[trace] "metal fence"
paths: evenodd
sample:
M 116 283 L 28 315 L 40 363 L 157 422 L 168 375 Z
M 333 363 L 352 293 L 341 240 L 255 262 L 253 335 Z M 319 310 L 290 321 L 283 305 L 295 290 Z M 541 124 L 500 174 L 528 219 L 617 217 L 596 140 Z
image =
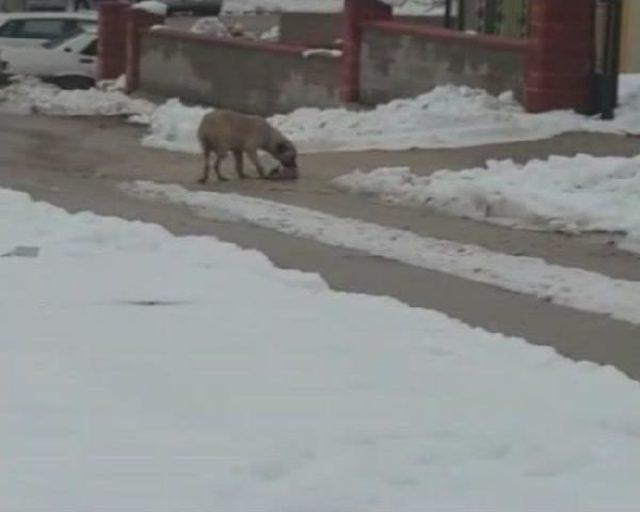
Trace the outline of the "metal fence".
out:
M 459 30 L 470 31 L 486 34 L 500 35 L 505 37 L 520 38 L 526 37 L 527 31 L 527 17 L 529 0 L 445 0 L 445 26 L 449 28 L 455 28 Z

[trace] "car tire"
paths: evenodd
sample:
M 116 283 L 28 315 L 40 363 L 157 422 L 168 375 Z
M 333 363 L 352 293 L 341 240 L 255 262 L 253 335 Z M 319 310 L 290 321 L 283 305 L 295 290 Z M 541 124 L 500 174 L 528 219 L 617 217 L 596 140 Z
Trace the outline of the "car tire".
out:
M 52 82 L 59 87 L 66 90 L 82 89 L 86 90 L 92 88 L 95 84 L 95 80 L 89 77 L 83 76 L 75 76 L 71 75 L 71 76 L 56 77 Z

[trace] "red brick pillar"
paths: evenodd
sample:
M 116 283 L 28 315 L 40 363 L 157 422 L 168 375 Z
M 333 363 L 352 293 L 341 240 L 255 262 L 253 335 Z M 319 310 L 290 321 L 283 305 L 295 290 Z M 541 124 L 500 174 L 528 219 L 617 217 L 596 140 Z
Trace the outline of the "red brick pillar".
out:
M 139 85 L 140 71 L 140 64 L 141 42 L 142 33 L 155 25 L 159 25 L 164 23 L 165 17 L 140 9 L 130 8 L 128 18 L 126 25 L 126 88 L 127 92 L 131 92 L 137 89 Z
M 114 79 L 124 74 L 126 66 L 126 28 L 127 12 L 129 8 L 129 3 L 116 1 L 114 2 L 99 2 L 98 7 L 98 76 L 101 79 Z
M 361 22 L 369 20 L 389 20 L 392 16 L 392 10 L 390 6 L 377 0 L 344 0 L 344 16 L 343 55 L 341 75 L 341 97 L 344 102 L 355 102 L 359 100 L 360 84 L 360 60 L 362 33 Z
M 529 112 L 539 112 L 557 109 L 572 109 L 587 113 L 591 110 L 591 76 L 593 64 L 594 40 L 594 0 L 531 0 L 529 47 L 527 58 L 525 76 L 525 106 Z

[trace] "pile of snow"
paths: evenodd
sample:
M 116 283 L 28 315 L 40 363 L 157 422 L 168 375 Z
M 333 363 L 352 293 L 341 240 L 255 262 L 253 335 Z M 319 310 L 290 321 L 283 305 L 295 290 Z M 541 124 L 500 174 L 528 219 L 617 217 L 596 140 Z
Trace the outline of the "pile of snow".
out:
M 168 8 L 166 3 L 161 2 L 154 0 L 146 0 L 139 2 L 132 5 L 133 9 L 143 10 L 152 14 L 159 16 L 165 17 L 167 14 Z
M 149 134 L 141 141 L 144 146 L 160 148 L 172 151 L 183 151 L 193 153 L 201 152 L 197 137 L 197 130 L 203 116 L 213 109 L 201 107 L 187 107 L 181 104 L 179 100 L 173 99 L 154 109 L 149 118 Z
M 263 33 L 259 37 L 261 40 L 269 42 L 278 42 L 281 36 L 280 31 L 280 25 L 275 25 Z
M 415 98 L 396 100 L 371 110 L 301 108 L 290 113 L 271 117 L 270 122 L 296 143 L 301 152 L 378 149 L 387 150 L 400 150 L 414 148 L 432 148 L 461 147 L 492 143 L 544 139 L 567 131 L 619 132 L 640 132 L 640 80 L 636 77 L 623 77 L 621 103 L 616 120 L 604 122 L 566 111 L 532 114 L 525 113 L 509 92 L 496 97 L 483 91 L 466 87 L 442 86 Z M 144 141 L 146 145 L 180 151 L 197 151 L 196 131 L 198 123 L 208 108 L 183 106 L 176 98 L 157 108 L 150 102 L 130 98 L 118 90 L 63 91 L 57 87 L 29 78 L 16 81 L 8 87 L 0 90 L 0 110 L 25 113 L 36 112 L 60 115 L 97 115 L 138 114 L 136 121 L 150 123 L 150 132 Z M 324 56 L 340 57 L 338 50 L 319 50 Z M 318 50 L 309 50 L 304 56 L 316 55 Z
M 615 123 L 624 131 L 637 134 L 640 133 L 640 74 L 623 74 L 619 76 L 619 106 L 616 111 L 616 118 Z
M 303 51 L 302 55 L 304 58 L 308 58 L 316 56 L 326 57 L 333 58 L 341 58 L 343 54 L 342 50 L 335 49 L 319 48 L 314 48 Z
M 197 19 L 194 24 L 189 28 L 190 32 L 194 33 L 211 35 L 217 37 L 231 37 L 229 30 L 225 24 L 217 17 L 203 17 Z
M 69 116 L 112 115 L 136 115 L 143 119 L 147 117 L 155 108 L 154 104 L 145 100 L 131 98 L 118 89 L 118 81 L 113 86 L 102 88 L 94 88 L 87 90 L 63 90 L 54 85 L 44 83 L 34 77 L 18 77 L 8 86 L 0 89 L 0 112 L 19 114 L 39 114 Z
M 640 282 L 620 280 L 593 272 L 550 264 L 539 258 L 509 255 L 490 251 L 482 247 L 429 237 L 423 237 L 409 231 L 385 227 L 356 219 L 339 217 L 315 210 L 241 195 L 210 192 L 193 192 L 177 185 L 166 185 L 147 182 L 137 182 L 122 185 L 123 190 L 144 199 L 174 203 L 191 207 L 197 215 L 228 222 L 244 222 L 293 236 L 317 241 L 329 245 L 351 249 L 439 272 L 529 295 L 553 303 L 592 313 L 608 314 L 617 319 L 640 325 Z
M 199 18 L 190 28 L 190 32 L 225 38 L 235 37 L 239 37 L 251 39 L 257 39 L 261 37 L 249 31 L 240 23 L 235 23 L 229 26 L 228 26 L 221 22 L 219 18 L 215 17 L 207 17 L 203 18 Z
M 270 122 L 297 143 L 301 152 L 380 149 L 387 150 L 400 150 L 414 148 L 447 148 L 506 142 L 544 139 L 567 131 L 620 132 L 640 132 L 640 82 L 632 81 L 624 87 L 617 119 L 609 122 L 592 119 L 569 111 L 559 111 L 540 114 L 526 114 L 509 92 L 496 97 L 481 90 L 466 87 L 442 86 L 415 98 L 396 100 L 371 110 L 355 111 L 342 108 L 329 109 L 301 108 L 291 113 L 271 117 Z M 163 141 L 161 136 L 152 129 L 146 143 L 158 147 L 170 147 L 175 150 L 191 151 L 197 144 L 189 136 L 194 130 L 188 122 L 196 122 L 205 109 L 184 107 L 172 100 L 169 108 L 156 111 L 156 122 L 166 130 L 171 124 L 172 141 Z M 184 145 L 175 145 L 175 140 L 183 141 Z M 182 127 L 189 132 L 178 134 Z
M 391 299 L 333 292 L 316 276 L 276 269 L 261 255 L 207 238 L 176 238 L 160 227 L 84 213 L 72 215 L 17 193 L 0 190 L 0 253 L 12 256 L 0 258 L 0 294 L 3 348 L 0 371 L 5 392 L 0 401 L 0 450 L 2 454 L 2 500 L 5 510 L 88 510 L 98 502 L 103 510 L 345 511 L 350 510 L 472 510 L 481 505 L 490 510 L 633 510 L 640 499 L 640 386 L 612 369 L 563 359 L 550 349 L 472 328 L 434 312 L 407 307 Z M 19 247 L 38 247 L 39 251 L 15 250 Z
M 640 158 L 592 157 L 584 154 L 572 158 L 555 156 L 543 161 L 535 160 L 521 166 L 511 161 L 489 161 L 486 167 L 459 171 L 442 170 L 428 176 L 414 175 L 409 168 L 382 168 L 369 173 L 357 171 L 334 180 L 334 184 L 343 190 L 371 195 L 383 200 L 401 204 L 427 207 L 449 214 L 517 227 L 573 233 L 606 232 L 627 235 L 622 246 L 640 251 Z
M 343 10 L 344 0 L 224 0 L 223 13 L 228 14 L 236 14 L 262 12 L 296 11 L 303 12 L 339 12 Z M 442 0 L 383 0 L 389 4 L 395 6 L 394 14 L 428 15 L 440 14 L 444 12 Z

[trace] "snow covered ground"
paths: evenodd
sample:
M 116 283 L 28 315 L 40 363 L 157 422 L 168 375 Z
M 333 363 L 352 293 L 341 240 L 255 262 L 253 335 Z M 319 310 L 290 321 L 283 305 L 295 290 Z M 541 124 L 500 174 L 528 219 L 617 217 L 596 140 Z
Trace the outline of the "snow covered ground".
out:
M 463 147 L 483 144 L 542 139 L 570 131 L 585 131 L 620 133 L 627 132 L 640 133 L 640 75 L 624 76 L 621 85 L 621 103 L 616 120 L 609 122 L 597 121 L 566 110 L 534 115 L 525 113 L 509 93 L 494 97 L 481 90 L 452 86 L 442 86 L 415 98 L 396 100 L 371 110 L 352 111 L 341 108 L 329 109 L 302 108 L 287 114 L 270 117 L 270 122 L 297 143 L 301 152 L 378 149 L 395 150 L 419 148 Z M 198 123 L 209 108 L 183 105 L 176 99 L 171 99 L 159 106 L 129 97 L 113 86 L 85 91 L 64 91 L 33 79 L 26 79 L 0 90 L 0 111 L 28 114 L 34 112 L 57 115 L 100 115 L 133 114 L 132 121 L 149 125 L 149 133 L 143 140 L 144 145 L 176 151 L 199 152 L 195 135 Z
M 257 11 L 266 12 L 289 11 L 316 12 L 337 12 L 343 9 L 344 0 L 224 0 L 223 12 L 229 14 L 252 13 Z M 407 14 L 416 15 L 435 14 L 443 12 L 443 2 L 438 0 L 409 0 L 401 1 L 388 1 L 392 5 L 399 5 L 393 9 L 395 14 Z
M 0 393 L 0 490 L 3 510 L 49 512 L 99 510 L 264 512 L 382 510 L 401 512 L 432 510 L 635 510 L 640 499 L 640 386 L 612 369 L 565 360 L 551 350 L 468 327 L 435 312 L 410 308 L 390 299 L 331 292 L 317 276 L 275 269 L 262 255 L 208 238 L 176 238 L 160 227 L 82 213 L 74 216 L 21 194 L 0 189 L 0 320 L 1 324 Z
M 434 209 L 448 214 L 516 227 L 573 233 L 606 232 L 626 236 L 619 244 L 624 248 L 640 252 L 640 158 L 593 157 L 586 155 L 579 155 L 573 158 L 554 156 L 545 161 L 535 160 L 521 166 L 511 161 L 489 161 L 485 167 L 459 171 L 444 170 L 422 177 L 413 173 L 407 168 L 380 168 L 368 174 L 357 170 L 333 181 L 339 189 L 373 196 L 384 201 Z
M 188 205 L 199 215 L 223 221 L 241 221 L 278 231 L 290 235 L 319 241 L 326 244 L 353 249 L 413 265 L 500 287 L 508 290 L 531 295 L 550 302 L 589 312 L 601 313 L 636 324 L 640 324 L 640 282 L 618 280 L 593 272 L 549 264 L 538 258 L 515 256 L 493 252 L 478 246 L 419 236 L 411 232 L 377 225 L 354 219 L 338 217 L 314 210 L 235 194 L 189 191 L 178 185 L 166 185 L 147 182 L 136 182 L 122 185 L 124 190 L 145 199 L 165 201 Z
M 288 114 L 272 116 L 271 123 L 296 142 L 302 152 L 379 149 L 394 150 L 421 148 L 461 147 L 493 143 L 544 139 L 567 131 L 622 132 L 640 132 L 640 82 L 634 78 L 623 81 L 621 103 L 616 120 L 604 122 L 566 111 L 559 111 L 541 114 L 526 114 L 509 93 L 494 97 L 481 90 L 452 86 L 442 86 L 415 98 L 396 100 L 368 111 L 351 111 L 343 108 L 331 109 L 302 108 Z M 143 142 L 147 146 L 192 152 L 198 152 L 195 130 L 200 119 L 207 110 L 201 107 L 186 107 L 174 99 L 156 109 L 151 117 L 150 132 Z
M 0 89 L 0 112 L 25 115 L 32 114 L 39 114 L 69 116 L 106 115 L 138 115 L 141 122 L 148 122 L 148 117 L 156 107 L 153 103 L 145 100 L 132 98 L 121 91 L 122 84 L 104 82 L 100 87 L 87 90 L 63 90 L 53 84 L 46 84 L 33 77 L 18 78 L 6 87 Z

